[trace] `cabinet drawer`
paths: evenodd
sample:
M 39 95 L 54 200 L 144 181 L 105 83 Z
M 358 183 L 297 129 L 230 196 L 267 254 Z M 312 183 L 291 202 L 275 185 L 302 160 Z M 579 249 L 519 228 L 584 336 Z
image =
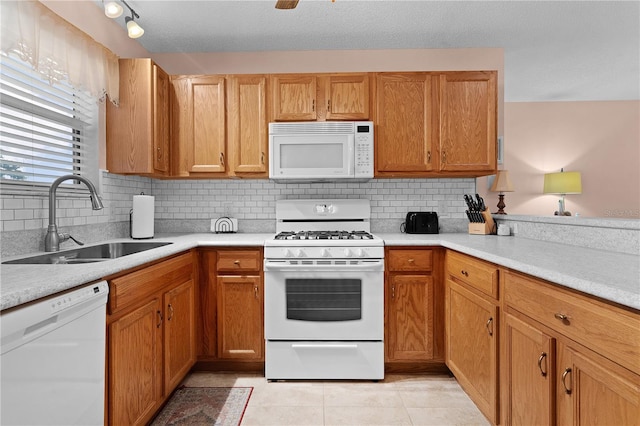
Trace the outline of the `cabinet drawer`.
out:
M 258 272 L 261 270 L 262 260 L 262 255 L 260 250 L 225 250 L 218 252 L 217 267 L 216 266 L 218 272 L 232 273 L 241 272 Z
M 109 309 L 111 315 L 122 308 L 138 302 L 169 284 L 174 283 L 180 283 L 192 278 L 193 274 L 192 259 L 191 253 L 186 253 L 151 266 L 123 276 L 110 280 Z
M 533 278 L 508 271 L 505 275 L 505 300 L 508 307 L 516 310 L 616 362 L 636 372 L 640 372 L 640 315 L 569 291 Z
M 447 253 L 447 274 L 456 279 L 494 298 L 498 299 L 498 268 L 494 265 L 457 252 L 449 250 Z
M 387 266 L 389 271 L 397 271 L 401 272 L 406 271 L 431 271 L 433 262 L 433 254 L 432 250 L 418 249 L 389 249 L 387 253 Z

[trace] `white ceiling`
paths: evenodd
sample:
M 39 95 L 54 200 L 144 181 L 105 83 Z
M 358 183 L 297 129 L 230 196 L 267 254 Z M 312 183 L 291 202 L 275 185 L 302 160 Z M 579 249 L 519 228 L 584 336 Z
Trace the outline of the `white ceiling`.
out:
M 294 10 L 278 10 L 274 8 L 275 0 L 194 1 L 130 0 L 128 4 L 140 15 L 139 24 L 146 30 L 138 42 L 151 53 L 192 52 L 232 52 L 239 51 L 425 48 L 503 48 L 505 65 L 505 102 L 529 101 L 623 100 L 640 99 L 640 1 L 466 1 L 334 0 L 301 0 Z

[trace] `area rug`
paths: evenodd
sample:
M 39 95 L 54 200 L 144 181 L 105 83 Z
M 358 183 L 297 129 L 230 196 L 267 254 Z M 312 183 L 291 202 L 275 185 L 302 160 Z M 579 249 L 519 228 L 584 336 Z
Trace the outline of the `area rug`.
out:
M 185 425 L 206 425 L 239 426 L 252 392 L 252 387 L 183 387 L 177 389 L 171 397 L 169 401 L 152 422 L 152 426 Z

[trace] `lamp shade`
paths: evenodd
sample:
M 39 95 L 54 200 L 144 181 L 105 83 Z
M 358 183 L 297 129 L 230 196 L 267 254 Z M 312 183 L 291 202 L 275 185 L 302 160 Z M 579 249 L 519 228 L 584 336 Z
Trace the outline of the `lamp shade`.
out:
M 490 191 L 495 192 L 513 192 L 514 188 L 510 180 L 509 175 L 507 170 L 498 170 L 493 182 L 492 186 L 490 187 Z
M 113 1 L 104 4 L 105 14 L 106 16 L 110 18 L 116 18 L 122 15 L 123 13 L 123 7 L 115 2 Z
M 128 32 L 128 36 L 133 39 L 141 37 L 144 33 L 144 29 L 137 24 L 132 18 L 126 17 L 125 19 Z
M 544 175 L 544 184 L 543 193 L 556 194 L 582 194 L 581 173 L 579 172 L 559 172 L 557 173 L 549 173 Z

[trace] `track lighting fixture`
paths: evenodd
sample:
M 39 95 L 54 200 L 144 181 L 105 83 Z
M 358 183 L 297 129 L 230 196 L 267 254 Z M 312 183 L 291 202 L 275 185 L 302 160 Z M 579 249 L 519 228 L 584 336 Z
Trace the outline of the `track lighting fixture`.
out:
M 144 33 L 144 29 L 134 20 L 137 18 L 139 19 L 140 17 L 132 7 L 127 4 L 125 0 L 120 0 L 129 10 L 132 16 L 125 16 L 125 24 L 126 22 L 128 36 L 135 39 L 141 37 Z M 105 15 L 111 18 L 116 18 L 122 15 L 123 11 L 123 7 L 115 1 L 110 1 L 104 4 L 105 10 Z

